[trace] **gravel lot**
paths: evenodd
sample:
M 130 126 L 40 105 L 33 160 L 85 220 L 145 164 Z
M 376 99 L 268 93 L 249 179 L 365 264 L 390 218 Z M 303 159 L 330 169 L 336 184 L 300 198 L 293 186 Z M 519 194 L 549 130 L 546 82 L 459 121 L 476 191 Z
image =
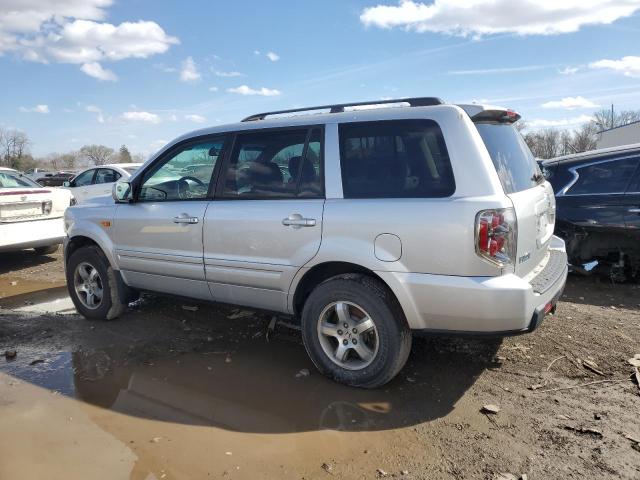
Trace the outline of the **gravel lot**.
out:
M 614 285 L 596 277 L 571 276 L 558 310 L 534 334 L 504 339 L 416 338 L 409 362 L 398 378 L 381 390 L 367 391 L 340 386 L 320 376 L 306 356 L 298 330 L 280 322 L 269 331 L 270 316 L 236 308 L 147 295 L 122 318 L 111 322 L 87 322 L 68 308 L 61 254 L 41 257 L 25 253 L 0 256 L 0 478 L 32 479 L 293 478 L 299 479 L 396 477 L 421 479 L 514 478 L 545 479 L 640 479 L 640 388 L 631 377 L 634 370 L 627 360 L 640 352 L 640 285 Z M 485 406 L 499 407 L 497 414 L 482 410 Z

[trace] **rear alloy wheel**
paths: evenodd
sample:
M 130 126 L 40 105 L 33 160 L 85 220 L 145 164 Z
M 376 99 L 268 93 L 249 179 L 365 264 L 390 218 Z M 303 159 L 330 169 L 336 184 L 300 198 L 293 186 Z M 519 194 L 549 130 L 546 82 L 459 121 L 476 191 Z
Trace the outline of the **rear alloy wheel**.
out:
M 411 346 L 411 333 L 403 313 L 395 298 L 386 286 L 377 279 L 362 274 L 347 274 L 331 278 L 317 286 L 306 300 L 302 315 L 302 330 L 305 347 L 311 359 L 321 372 L 339 382 L 358 387 L 374 388 L 386 384 L 399 372 L 406 362 Z

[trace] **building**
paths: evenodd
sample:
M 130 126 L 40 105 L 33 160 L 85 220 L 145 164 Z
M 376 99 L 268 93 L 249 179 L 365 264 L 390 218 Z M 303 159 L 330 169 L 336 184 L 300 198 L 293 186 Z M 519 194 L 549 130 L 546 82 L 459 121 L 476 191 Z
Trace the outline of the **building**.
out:
M 597 149 L 620 146 L 629 144 L 640 143 L 640 121 L 636 121 L 625 125 L 605 130 L 598 133 L 597 145 Z

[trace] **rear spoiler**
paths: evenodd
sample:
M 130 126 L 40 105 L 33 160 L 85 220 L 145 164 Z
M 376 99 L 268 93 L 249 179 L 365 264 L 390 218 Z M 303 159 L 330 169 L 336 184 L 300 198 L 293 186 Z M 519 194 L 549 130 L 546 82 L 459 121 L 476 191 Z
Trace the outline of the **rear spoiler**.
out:
M 473 104 L 468 104 L 466 105 L 457 105 L 461 108 L 468 114 L 472 121 L 477 122 L 488 121 L 506 123 L 515 123 L 522 117 L 516 111 L 502 107 L 496 106 Z

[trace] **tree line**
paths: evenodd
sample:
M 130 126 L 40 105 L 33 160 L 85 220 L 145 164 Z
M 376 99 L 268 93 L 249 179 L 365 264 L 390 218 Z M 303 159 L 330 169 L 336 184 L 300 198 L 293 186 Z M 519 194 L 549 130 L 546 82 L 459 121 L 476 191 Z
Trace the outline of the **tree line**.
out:
M 571 130 L 567 129 L 549 128 L 538 130 L 529 130 L 526 121 L 520 121 L 515 124 L 520 131 L 535 157 L 545 159 L 592 150 L 596 148 L 599 131 L 626 125 L 640 120 L 640 110 L 629 110 L 616 112 L 607 109 L 594 112 L 592 116 L 593 120 L 580 126 L 579 128 Z
M 31 141 L 23 131 L 4 129 L 0 128 L 0 165 L 22 171 L 35 167 L 46 168 L 53 170 L 73 170 L 83 166 L 108 164 L 113 163 L 129 163 L 133 162 L 140 163 L 144 161 L 143 157 L 138 154 L 131 154 L 126 145 L 122 145 L 118 150 L 102 145 L 95 144 L 85 145 L 77 150 L 61 153 L 51 153 L 43 157 L 36 158 L 30 152 Z

